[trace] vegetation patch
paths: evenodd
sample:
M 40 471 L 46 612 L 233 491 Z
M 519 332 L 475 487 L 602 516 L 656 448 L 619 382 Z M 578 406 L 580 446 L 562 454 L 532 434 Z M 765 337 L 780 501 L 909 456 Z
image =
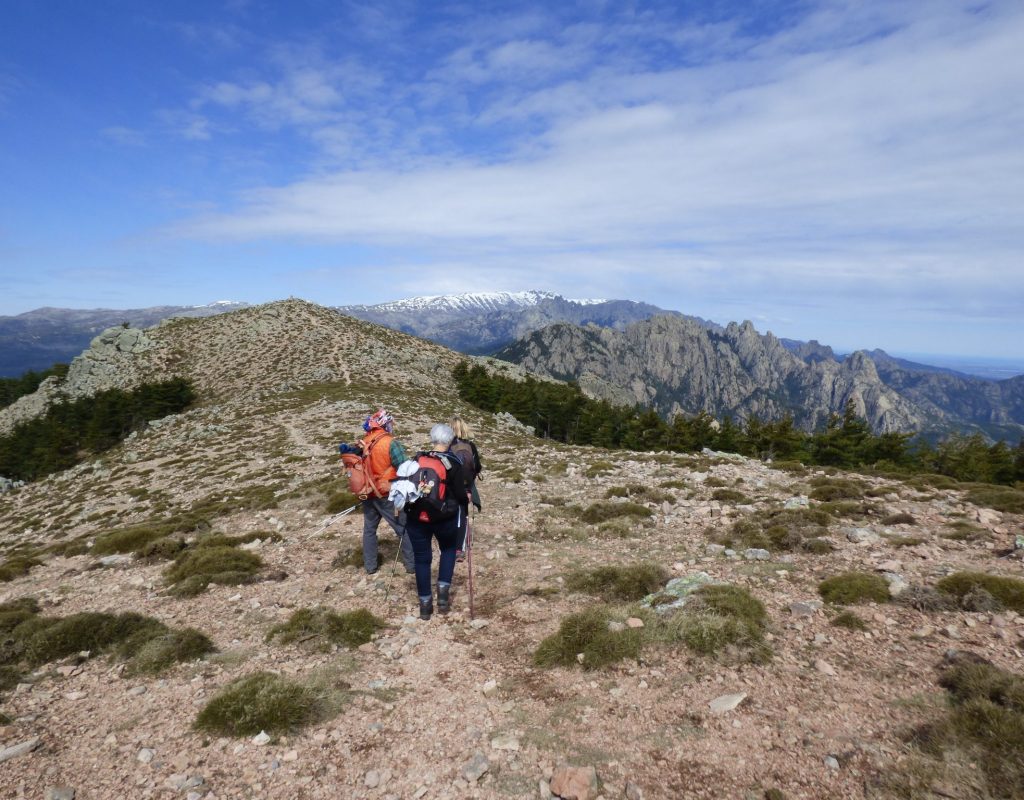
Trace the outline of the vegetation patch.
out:
M 882 523 L 886 525 L 916 525 L 917 521 L 914 516 L 906 512 L 898 512 L 887 516 L 882 519 Z
M 950 709 L 944 716 L 915 730 L 912 740 L 922 751 L 947 763 L 969 762 L 969 768 L 980 767 L 986 786 L 988 797 L 1011 798 L 1024 796 L 1024 678 L 986 663 L 958 663 L 940 675 L 939 683 L 949 692 Z
M 634 484 L 626 486 L 609 488 L 605 494 L 605 498 L 625 498 L 637 501 L 658 503 L 669 502 L 674 502 L 675 496 L 670 493 L 651 486 Z
M 615 470 L 615 464 L 606 460 L 597 460 L 589 464 L 585 472 L 585 476 L 589 478 L 599 477 L 607 474 Z
M 948 530 L 941 534 L 942 538 L 957 541 L 977 541 L 988 537 L 988 532 L 984 529 L 964 520 L 957 520 L 948 524 Z
M 762 603 L 740 587 L 732 585 L 706 585 L 697 589 L 683 607 L 666 617 L 655 620 L 653 635 L 662 641 L 683 643 L 692 651 L 702 655 L 723 657 L 728 660 L 764 663 L 771 659 L 772 651 L 765 639 L 767 624 L 767 614 Z
M 843 611 L 831 620 L 831 625 L 857 631 L 863 631 L 868 629 L 867 623 L 860 617 L 853 612 L 849 611 Z
M 28 574 L 33 567 L 41 565 L 43 562 L 33 556 L 22 555 L 9 558 L 0 565 L 0 582 L 9 582 Z
M 734 489 L 722 488 L 715 490 L 712 494 L 712 499 L 718 501 L 725 503 L 730 503 L 740 505 L 748 504 L 752 502 L 750 498 L 742 492 Z
M 623 502 L 599 501 L 592 504 L 583 510 L 580 516 L 583 521 L 589 524 L 596 524 L 617 518 L 624 518 L 645 519 L 651 517 L 653 512 L 645 506 L 629 501 Z
M 340 513 L 360 503 L 360 499 L 346 489 L 331 493 L 327 498 L 324 509 L 325 513 L 332 515 Z
M 890 545 L 898 548 L 916 546 L 924 543 L 927 539 L 917 536 L 890 536 L 886 538 Z
M 202 593 L 210 583 L 226 585 L 235 585 L 253 582 L 264 565 L 261 558 L 256 554 L 230 546 L 213 546 L 189 549 L 179 555 L 175 561 L 164 573 L 172 594 L 183 597 L 193 596 Z
M 886 603 L 890 598 L 887 581 L 881 576 L 870 573 L 851 571 L 834 576 L 821 582 L 818 588 L 819 593 L 826 602 L 837 605 L 855 604 L 865 602 Z
M 353 648 L 370 641 L 376 631 L 386 627 L 386 623 L 364 608 L 339 614 L 324 608 L 298 609 L 291 616 L 288 621 L 272 628 L 265 637 L 268 642 L 275 640 L 282 644 L 299 643 L 310 643 L 316 648 L 327 651 L 335 644 Z
M 601 597 L 606 600 L 638 600 L 659 590 L 668 579 L 668 572 L 659 565 L 651 563 L 639 563 L 631 565 L 621 566 L 608 565 L 589 570 L 581 570 L 573 572 L 567 577 L 566 585 L 569 590 L 583 592 Z
M 980 486 L 969 490 L 966 495 L 966 500 L 974 505 L 981 506 L 1007 513 L 1024 514 L 1024 491 L 1015 488 L 996 486 Z
M 932 587 L 916 585 L 905 588 L 895 599 L 895 602 L 922 612 L 938 612 L 953 611 L 958 608 L 958 603 L 951 595 L 941 592 Z
M 866 487 L 861 481 L 841 478 L 818 477 L 811 480 L 812 490 L 809 496 L 812 499 L 826 502 L 840 500 L 861 499 L 864 495 Z
M 828 526 L 832 519 L 828 514 L 818 509 L 778 509 L 748 516 L 736 522 L 724 533 L 717 535 L 716 541 L 728 547 L 823 553 L 832 552 L 833 546 L 826 539 L 820 538 L 828 534 Z
M 234 681 L 218 693 L 200 712 L 195 722 L 196 729 L 223 736 L 252 736 L 264 731 L 270 734 L 285 734 L 324 718 L 325 706 L 323 695 L 308 686 L 268 672 L 260 672 Z
M 204 633 L 192 628 L 171 630 L 147 639 L 141 643 L 132 643 L 133 652 L 127 665 L 126 674 L 152 674 L 161 672 L 176 663 L 194 661 L 216 650 L 212 642 Z
M 1024 614 L 1024 580 L 975 572 L 957 572 L 942 579 L 935 585 L 938 590 L 956 598 L 963 608 L 964 603 L 978 602 L 977 592 L 981 589 L 997 601 L 999 608 L 1011 609 L 1019 614 Z M 983 610 L 998 610 L 997 607 Z
M 534 659 L 535 664 L 542 667 L 564 666 L 569 667 L 580 666 L 588 670 L 597 669 L 627 658 L 639 659 L 642 642 L 642 629 L 635 629 L 609 624 L 617 621 L 610 608 L 606 606 L 596 606 L 563 618 L 558 631 L 542 641 L 535 652 Z

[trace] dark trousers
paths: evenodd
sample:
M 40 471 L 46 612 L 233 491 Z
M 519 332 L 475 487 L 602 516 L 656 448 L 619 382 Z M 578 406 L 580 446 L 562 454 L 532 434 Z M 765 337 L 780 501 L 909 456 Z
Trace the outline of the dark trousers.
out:
M 408 572 L 413 569 L 413 551 L 407 535 L 403 537 L 404 529 L 403 522 L 395 512 L 393 503 L 385 498 L 370 497 L 363 501 L 364 522 L 362 543 L 365 570 L 369 573 L 378 570 L 378 545 L 377 530 L 381 519 L 385 520 L 400 538 L 400 548 L 402 561 Z
M 432 596 L 431 577 L 432 547 L 432 539 L 437 538 L 440 551 L 438 583 L 451 583 L 454 571 L 460 520 L 463 515 L 461 508 L 455 518 L 439 523 L 422 522 L 409 517 L 406 523 L 406 531 L 411 541 L 415 559 L 415 572 L 418 596 L 424 598 Z

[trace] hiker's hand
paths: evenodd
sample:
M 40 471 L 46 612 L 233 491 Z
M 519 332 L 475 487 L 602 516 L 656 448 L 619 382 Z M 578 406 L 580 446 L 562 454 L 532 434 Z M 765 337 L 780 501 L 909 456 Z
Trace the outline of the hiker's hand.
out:
M 480 503 L 478 502 L 474 502 L 473 504 L 477 511 L 477 512 L 481 512 L 482 511 L 482 507 Z

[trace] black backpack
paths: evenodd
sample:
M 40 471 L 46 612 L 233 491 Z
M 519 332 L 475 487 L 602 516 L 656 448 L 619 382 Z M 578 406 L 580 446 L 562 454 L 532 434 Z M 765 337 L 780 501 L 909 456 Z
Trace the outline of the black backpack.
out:
M 435 523 L 452 519 L 459 512 L 458 492 L 451 490 L 448 478 L 452 463 L 447 454 L 435 452 L 421 452 L 415 457 L 420 469 L 407 479 L 417 486 L 420 495 L 410 506 L 410 510 L 419 521 Z
M 482 470 L 479 453 L 475 445 L 472 441 L 460 439 L 456 439 L 452 444 L 450 448 L 450 452 L 457 456 L 468 473 L 474 481 Z

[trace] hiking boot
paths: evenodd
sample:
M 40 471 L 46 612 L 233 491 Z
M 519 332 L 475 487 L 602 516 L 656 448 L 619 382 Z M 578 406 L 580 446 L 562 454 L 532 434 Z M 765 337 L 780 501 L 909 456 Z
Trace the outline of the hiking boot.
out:
M 465 562 L 465 552 L 459 548 L 456 552 L 456 562 Z
M 432 598 L 425 601 L 420 599 L 419 604 L 419 617 L 423 620 L 428 620 L 431 618 L 433 611 L 433 602 Z
M 438 595 L 438 613 L 443 615 L 449 613 L 450 609 L 450 586 L 439 586 L 437 591 Z

